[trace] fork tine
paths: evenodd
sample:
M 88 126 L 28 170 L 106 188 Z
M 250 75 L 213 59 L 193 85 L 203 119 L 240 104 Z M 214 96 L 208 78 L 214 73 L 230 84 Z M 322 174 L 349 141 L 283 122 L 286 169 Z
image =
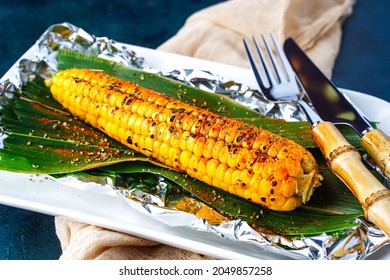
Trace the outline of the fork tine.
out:
M 273 44 L 268 42 L 264 35 L 261 35 L 266 52 L 264 55 L 255 38 L 252 38 L 259 57 L 261 62 L 261 66 L 256 61 L 247 43 L 244 38 L 244 44 L 253 72 L 261 90 L 263 97 L 272 102 L 285 102 L 299 99 L 302 92 L 301 87 L 293 69 L 283 51 L 272 33 L 270 34 Z
M 277 60 L 272 51 L 264 35 L 261 35 L 262 39 L 268 55 L 269 57 L 274 70 L 275 75 L 280 83 L 285 82 L 286 80 L 277 61 Z M 271 78 L 273 85 L 276 81 L 271 74 Z M 274 40 L 274 37 L 273 40 L 275 47 L 277 47 L 277 45 Z M 268 70 L 269 72 L 271 71 L 269 70 Z M 272 33 L 271 36 L 272 38 Z
M 266 86 L 263 81 L 265 81 L 264 80 L 259 69 L 253 54 L 252 53 L 246 40 L 244 38 L 243 40 L 246 52 L 247 55 L 253 72 L 255 76 L 256 80 L 259 85 L 262 92 L 266 92 L 269 90 L 269 86 Z
M 276 82 L 273 75 L 272 74 L 271 68 L 267 62 L 259 45 L 255 37 L 252 37 L 256 50 L 261 62 L 265 73 L 269 83 L 269 90 L 275 82 Z
M 292 81 L 295 77 L 295 73 L 283 50 L 282 50 L 275 37 L 273 33 L 271 33 L 270 36 L 273 42 L 274 46 L 281 61 L 281 63 L 285 71 L 286 75 L 287 81 Z

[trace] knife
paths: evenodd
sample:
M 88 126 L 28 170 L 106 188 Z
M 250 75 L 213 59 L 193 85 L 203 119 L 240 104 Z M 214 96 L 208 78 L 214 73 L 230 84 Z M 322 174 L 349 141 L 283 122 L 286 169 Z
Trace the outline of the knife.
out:
M 314 140 L 324 156 L 328 166 L 332 173 L 336 175 L 350 190 L 355 196 L 363 208 L 366 219 L 374 224 L 383 231 L 386 236 L 390 239 L 390 189 L 387 189 L 372 172 L 368 170 L 362 161 L 362 157 L 357 149 L 347 141 L 341 132 L 337 128 L 333 122 L 327 120 L 327 117 L 320 108 L 324 105 L 317 103 L 317 107 L 322 114 L 322 116 L 302 99 L 298 99 L 297 103 L 302 109 L 312 127 L 311 134 Z M 296 69 L 297 80 L 306 92 L 309 90 L 314 95 L 314 87 L 305 76 L 299 76 L 299 65 L 304 64 L 299 62 L 300 57 L 293 56 L 291 67 Z M 284 45 L 287 62 L 288 57 L 287 54 L 291 57 L 290 47 L 293 42 L 292 39 L 288 39 Z M 303 77 L 304 84 L 299 78 Z M 285 63 L 288 67 L 290 63 Z M 322 92 L 319 88 L 317 91 Z
M 361 137 L 361 145 L 373 159 L 377 165 L 382 175 L 390 179 L 390 139 L 382 130 L 373 128 L 366 118 L 356 107 L 351 104 L 349 100 L 317 67 L 291 37 L 284 42 L 284 51 L 298 78 L 306 92 L 315 109 L 320 117 L 336 124 L 346 124 L 353 128 Z

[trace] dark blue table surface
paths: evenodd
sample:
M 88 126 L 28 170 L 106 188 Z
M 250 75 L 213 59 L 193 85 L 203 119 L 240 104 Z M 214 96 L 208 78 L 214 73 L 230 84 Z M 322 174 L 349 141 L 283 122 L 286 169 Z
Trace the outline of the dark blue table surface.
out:
M 4 74 L 13 64 L 36 40 L 50 25 L 63 22 L 69 22 L 97 36 L 106 36 L 119 41 L 151 48 L 155 48 L 172 36 L 177 32 L 189 15 L 198 10 L 215 3 L 222 2 L 217 0 L 153 1 L 119 1 L 114 0 L 108 1 L 103 5 L 93 0 L 85 1 L 8 1 L 0 0 L 0 20 L 1 32 L 0 51 L 1 55 L 0 76 Z M 334 69 L 333 80 L 337 86 L 362 92 L 390 101 L 390 70 L 389 66 L 390 44 L 390 34 L 388 30 L 390 23 L 388 15 L 390 11 L 390 0 L 357 0 L 353 15 L 347 19 L 343 27 L 343 38 L 341 48 Z M 55 233 L 54 217 L 4 205 L 0 205 L 0 259 L 58 259 L 61 253 L 60 243 Z

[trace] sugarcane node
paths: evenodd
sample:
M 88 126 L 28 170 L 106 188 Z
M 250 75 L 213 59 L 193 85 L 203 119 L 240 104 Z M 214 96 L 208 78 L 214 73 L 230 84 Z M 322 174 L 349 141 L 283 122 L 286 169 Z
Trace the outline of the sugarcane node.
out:
M 348 152 L 354 152 L 358 153 L 357 149 L 351 145 L 343 145 L 332 151 L 327 158 L 327 162 L 329 166 L 330 166 L 333 161 L 341 155 Z
M 369 208 L 371 206 L 376 202 L 383 199 L 388 198 L 390 198 L 390 190 L 388 189 L 381 189 L 376 192 L 371 194 L 370 196 L 366 198 L 362 206 L 365 211 L 367 211 Z
M 379 167 L 380 165 L 381 170 L 383 170 L 385 175 L 390 179 L 390 152 L 387 156 L 383 157 L 383 158 L 379 163 Z

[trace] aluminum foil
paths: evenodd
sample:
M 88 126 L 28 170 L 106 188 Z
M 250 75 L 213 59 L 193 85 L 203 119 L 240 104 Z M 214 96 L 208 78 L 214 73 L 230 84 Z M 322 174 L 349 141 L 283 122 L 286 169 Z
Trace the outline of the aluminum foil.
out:
M 196 214 L 177 210 L 172 203 L 172 199 L 167 199 L 169 184 L 163 177 L 157 176 L 155 184 L 146 188 L 133 181 L 126 188 L 118 186 L 117 180 L 123 180 L 123 178 L 103 178 L 95 176 L 81 176 L 69 175 L 54 179 L 68 186 L 88 191 L 103 192 L 109 195 L 119 195 L 125 199 L 129 206 L 152 217 L 156 220 L 172 226 L 182 226 L 189 227 L 195 230 L 208 232 L 234 241 L 250 243 L 268 251 L 288 257 L 299 259 L 363 259 L 389 243 L 389 239 L 379 230 L 366 223 L 364 219 L 359 221 L 359 225 L 348 230 L 343 238 L 323 233 L 316 236 L 305 237 L 293 239 L 275 234 L 256 231 L 249 226 L 244 220 L 226 220 L 216 223 L 211 223 L 202 218 L 198 218 Z M 163 72 L 148 66 L 146 60 L 140 55 L 131 50 L 131 46 L 103 37 L 96 37 L 80 28 L 68 23 L 64 23 L 50 26 L 31 48 L 5 75 L 0 81 L 0 102 L 4 96 L 9 97 L 32 77 L 39 76 L 45 78 L 56 71 L 57 65 L 55 57 L 58 49 L 65 48 L 88 54 L 93 54 L 103 58 L 147 71 L 157 73 L 193 86 L 216 93 L 226 95 L 250 108 L 258 111 L 262 114 L 271 117 L 282 118 L 292 121 L 306 119 L 300 111 L 294 104 L 275 104 L 264 99 L 259 93 L 236 81 L 227 81 L 213 73 L 196 69 L 178 69 L 168 72 Z M 194 199 L 190 194 L 180 193 L 177 199 L 189 198 Z

